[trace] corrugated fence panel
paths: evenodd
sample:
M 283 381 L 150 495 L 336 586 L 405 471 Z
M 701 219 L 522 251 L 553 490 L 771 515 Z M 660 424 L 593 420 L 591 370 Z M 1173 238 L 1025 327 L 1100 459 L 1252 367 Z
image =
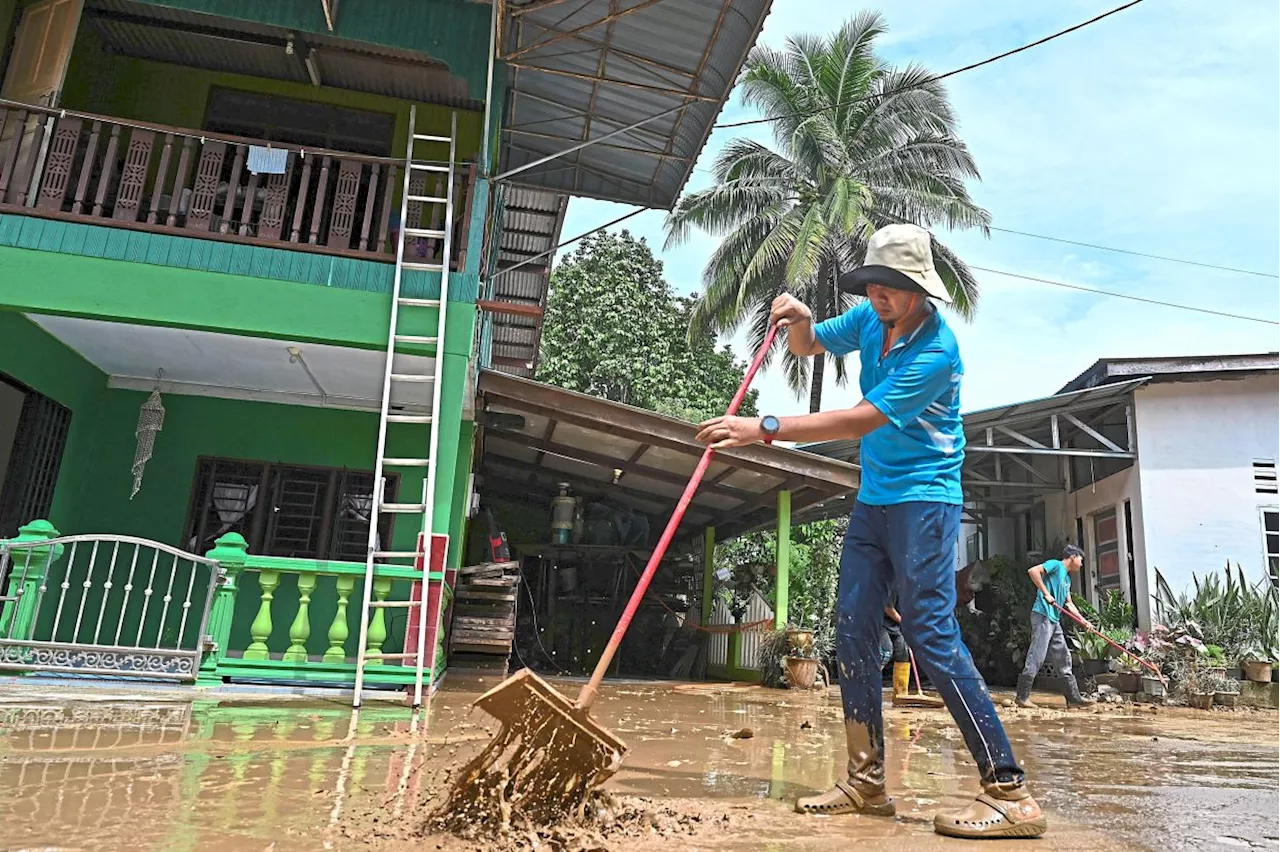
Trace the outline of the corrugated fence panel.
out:
M 708 656 L 708 665 L 718 667 L 727 666 L 729 634 L 717 632 L 710 634 Z M 717 598 L 713 607 L 710 620 L 710 626 L 724 626 L 733 624 L 733 618 L 723 600 Z
M 759 652 L 762 642 L 763 632 L 758 629 L 746 631 L 741 634 L 739 668 L 755 671 L 759 670 Z M 750 600 L 742 623 L 749 624 L 774 618 L 774 611 L 759 593 L 754 593 Z

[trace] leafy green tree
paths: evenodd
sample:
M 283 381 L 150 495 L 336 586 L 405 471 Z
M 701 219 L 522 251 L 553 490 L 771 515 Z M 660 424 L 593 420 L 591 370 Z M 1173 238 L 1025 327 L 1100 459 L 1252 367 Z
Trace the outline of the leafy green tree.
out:
M 662 265 L 645 241 L 624 230 L 618 234 L 605 232 L 587 238 L 553 271 L 543 326 L 537 375 L 540 381 L 696 422 L 723 413 L 742 380 L 745 369 L 728 347 L 718 348 L 710 328 L 688 335 L 695 300 L 676 296 L 662 276 Z M 757 392 L 750 391 L 739 412 L 754 415 Z
M 703 271 L 703 294 L 693 313 L 692 333 L 730 331 L 748 322 L 751 345 L 760 346 L 767 329 L 770 302 L 785 288 L 811 307 L 818 321 L 848 310 L 854 299 L 832 286 L 836 277 L 862 260 L 870 234 L 889 223 L 910 222 L 924 227 L 987 228 L 991 216 L 970 199 L 964 180 L 979 177 L 976 165 L 956 131 L 956 120 L 942 84 L 922 67 L 892 68 L 876 57 L 873 47 L 886 28 L 880 15 L 864 11 L 829 37 L 800 36 L 789 39 L 783 51 L 757 45 L 749 56 L 740 87 L 746 104 L 758 107 L 771 122 L 776 150 L 748 138 L 728 142 L 714 163 L 715 186 L 685 195 L 667 219 L 667 246 L 680 244 L 695 227 L 724 238 Z M 968 319 L 975 309 L 979 289 L 969 269 L 946 246 L 934 241 L 935 268 L 953 296 L 955 310 Z M 814 358 L 811 378 L 808 359 L 783 354 L 790 384 L 798 395 L 810 387 L 810 411 L 819 410 L 826 358 Z M 838 383 L 847 378 L 844 358 L 832 358 Z

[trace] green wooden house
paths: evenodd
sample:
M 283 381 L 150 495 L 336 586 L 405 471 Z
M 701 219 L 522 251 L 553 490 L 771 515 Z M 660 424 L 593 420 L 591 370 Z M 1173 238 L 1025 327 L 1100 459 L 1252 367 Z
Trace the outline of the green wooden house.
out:
M 445 637 L 434 630 L 442 580 L 460 565 L 475 488 L 477 389 L 489 371 L 531 379 L 549 266 L 571 194 L 661 209 L 675 203 L 767 13 L 768 1 L 675 0 L 476 2 L 460 0 L 0 0 L 0 537 L 11 541 L 0 589 L 0 670 L 149 675 L 214 684 L 228 679 L 350 685 L 361 667 L 370 686 L 413 684 L 420 594 L 424 522 L 439 539 L 427 627 L 430 682 L 445 664 Z

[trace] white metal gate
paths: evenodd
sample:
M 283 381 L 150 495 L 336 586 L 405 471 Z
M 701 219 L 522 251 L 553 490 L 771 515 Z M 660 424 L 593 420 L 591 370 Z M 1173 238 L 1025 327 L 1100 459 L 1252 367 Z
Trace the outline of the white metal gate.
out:
M 199 666 L 210 608 L 222 572 L 216 562 L 157 542 L 128 536 L 82 535 L 0 545 L 0 670 L 38 671 L 194 681 Z

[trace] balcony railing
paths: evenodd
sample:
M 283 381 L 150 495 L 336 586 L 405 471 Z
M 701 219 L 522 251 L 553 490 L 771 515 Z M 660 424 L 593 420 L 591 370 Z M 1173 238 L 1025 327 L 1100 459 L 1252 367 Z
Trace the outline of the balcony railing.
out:
M 72 111 L 55 110 L 0 100 L 0 210 L 132 229 L 385 261 L 394 260 L 403 160 L 289 145 Z M 475 174 L 472 166 L 463 166 L 455 179 L 453 270 L 463 269 Z M 403 226 L 437 229 L 444 227 L 444 203 L 411 200 Z M 407 238 L 406 261 L 438 263 L 443 255 L 442 239 Z M 410 196 L 444 198 L 446 175 L 431 172 L 411 177 Z

